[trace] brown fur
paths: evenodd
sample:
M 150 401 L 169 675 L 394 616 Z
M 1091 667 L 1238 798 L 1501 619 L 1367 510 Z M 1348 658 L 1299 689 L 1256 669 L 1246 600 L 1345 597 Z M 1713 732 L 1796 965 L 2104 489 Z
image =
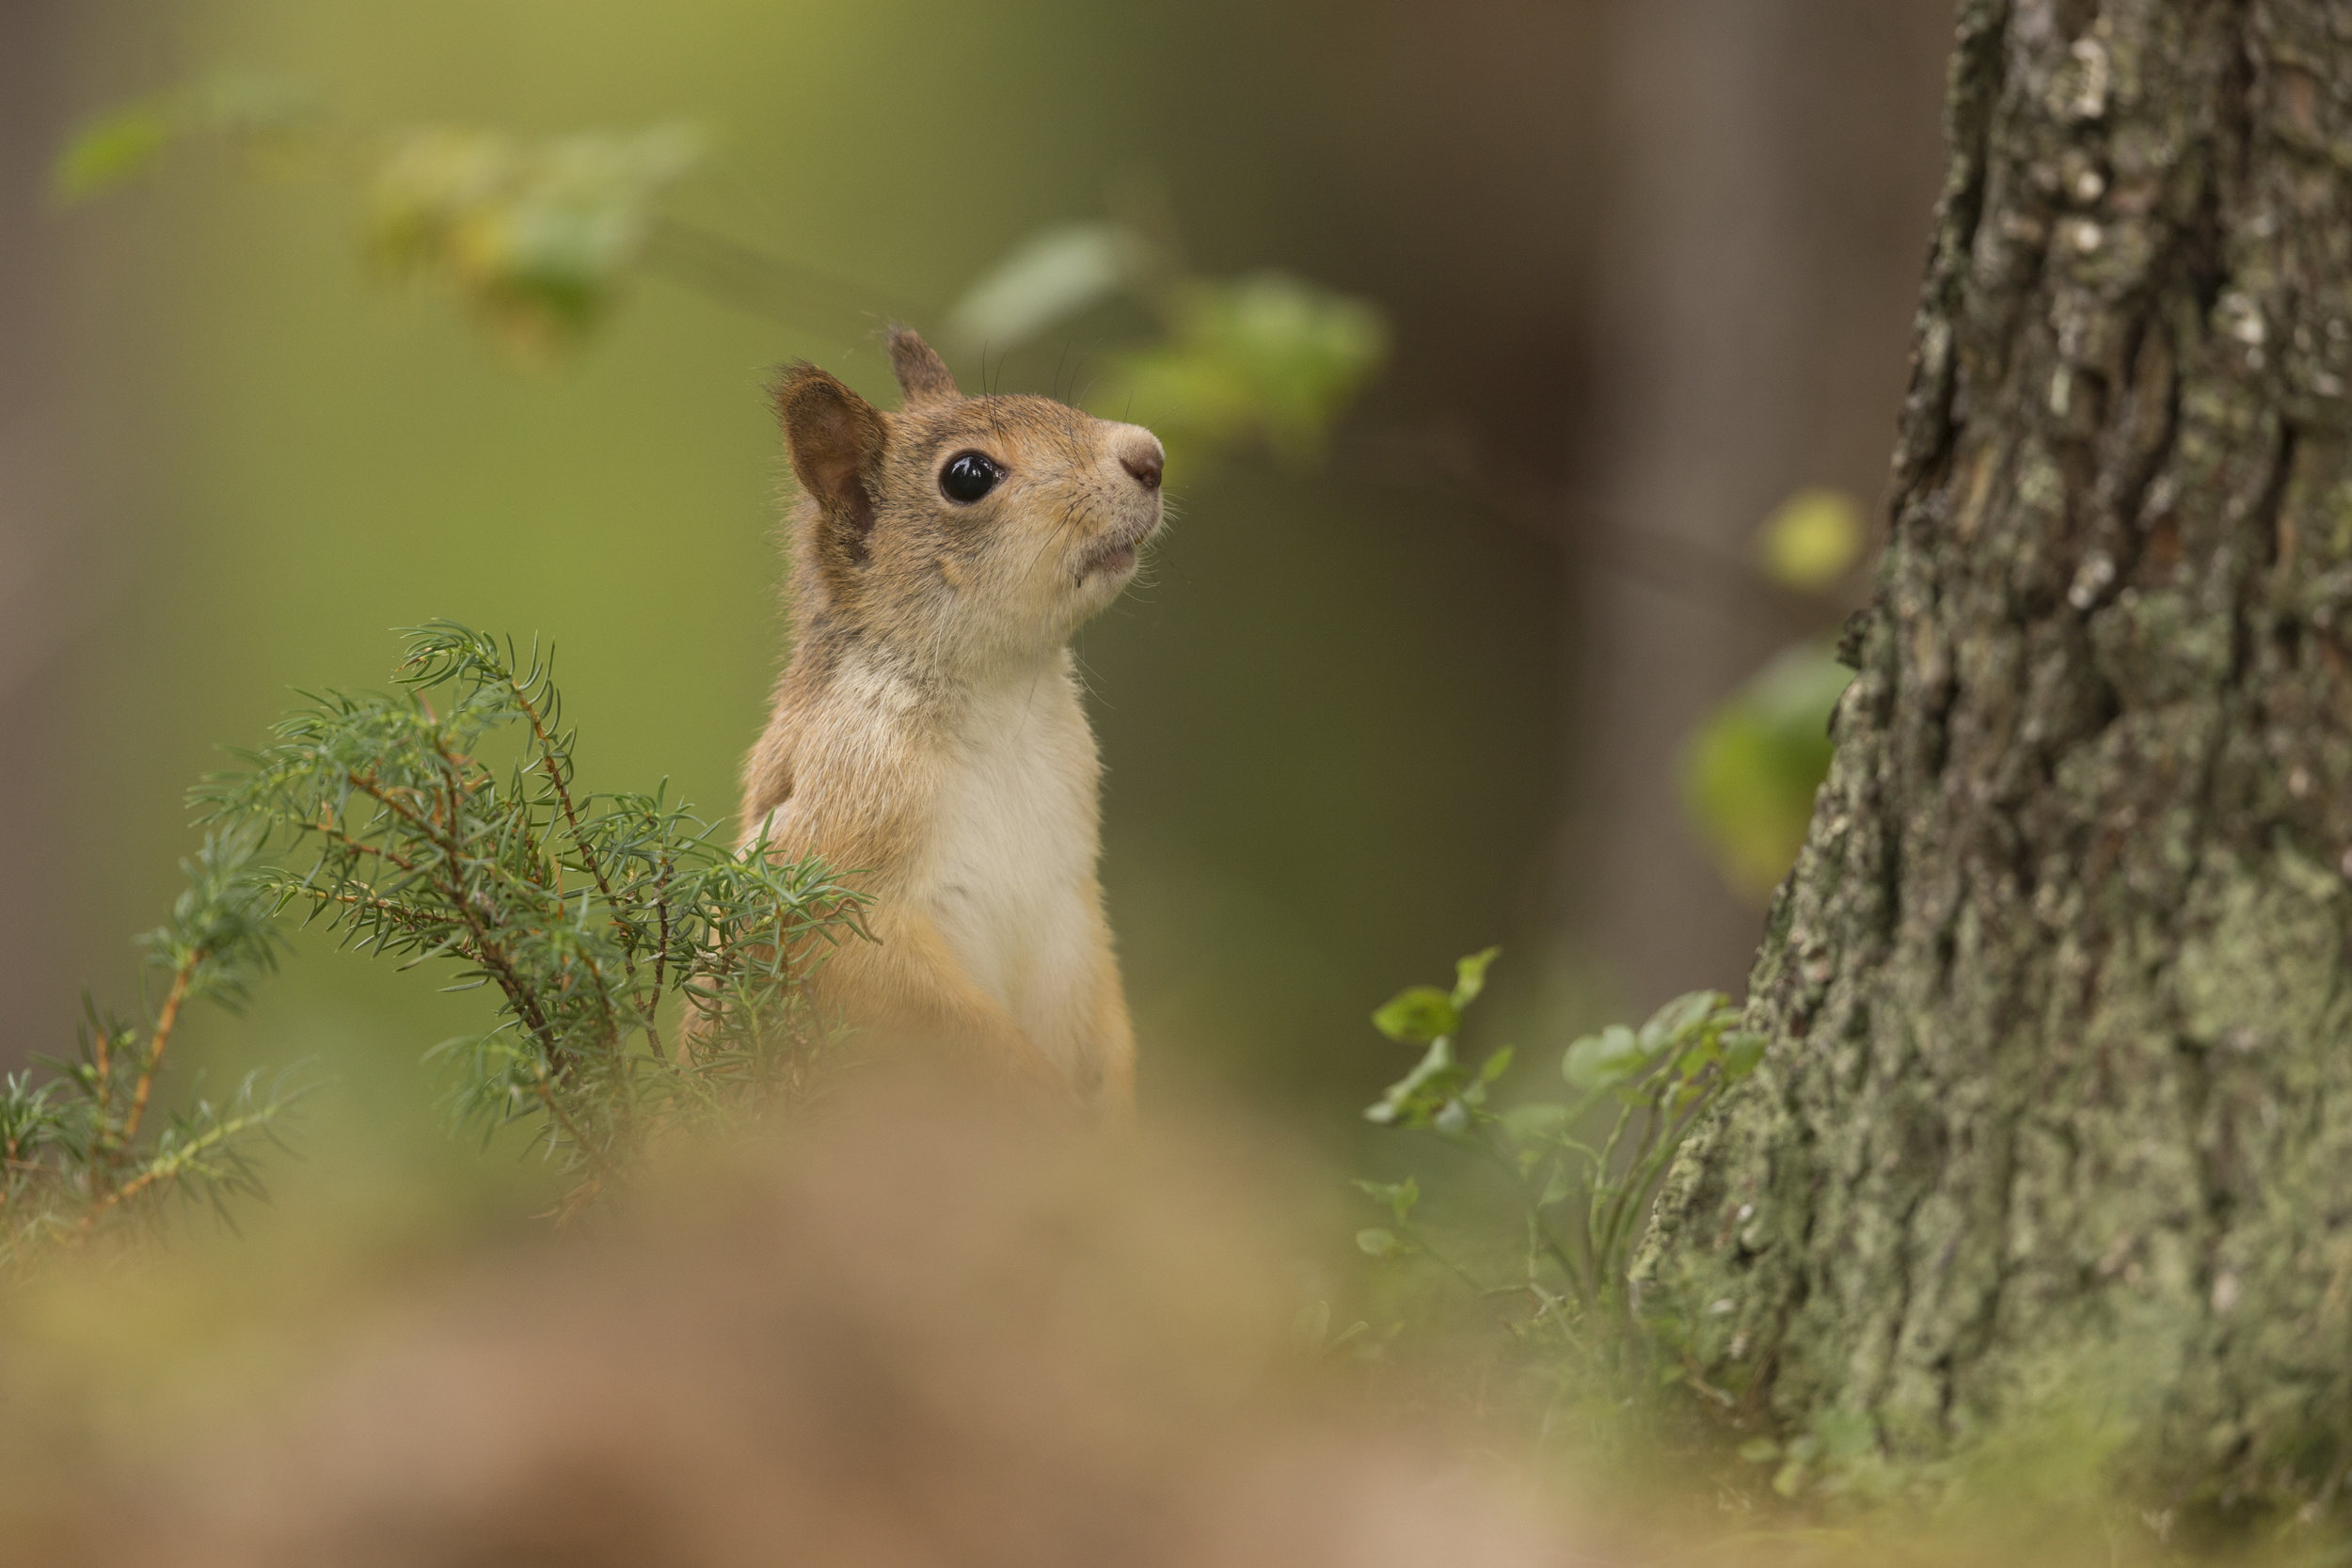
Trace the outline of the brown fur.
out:
M 1002 1072 L 1118 1112 L 1133 1102 L 1133 1036 L 1095 872 L 1098 766 L 1066 648 L 1078 625 L 1114 599 L 1161 519 L 1158 443 L 1147 433 L 1033 396 L 962 397 L 941 359 L 914 332 L 896 329 L 889 346 L 906 406 L 885 414 L 814 365 L 791 366 L 774 394 L 801 493 L 792 519 L 794 655 L 776 689 L 771 721 L 746 762 L 742 815 L 747 844 L 766 831 L 771 854 L 822 857 L 874 894 L 873 942 L 845 945 L 818 974 L 817 1001 L 865 1029 L 952 1050 Z M 1014 888 L 974 884 L 971 864 L 987 863 L 996 810 L 1005 811 L 1016 864 L 1068 866 Z M 977 503 L 956 504 L 939 487 L 943 467 L 971 450 L 988 454 L 1007 477 Z M 1005 928 L 1015 895 L 1042 909 L 1037 949 Z M 1084 1018 L 1043 1040 L 1022 1019 Z M 1041 796 L 1069 809 L 1050 818 L 1026 809 Z

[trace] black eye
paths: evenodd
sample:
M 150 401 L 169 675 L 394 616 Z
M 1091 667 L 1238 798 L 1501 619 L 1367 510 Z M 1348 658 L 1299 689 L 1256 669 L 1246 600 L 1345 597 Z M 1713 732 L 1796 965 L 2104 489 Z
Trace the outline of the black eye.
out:
M 940 488 L 949 499 L 964 504 L 976 502 L 990 493 L 1004 477 L 1002 468 L 988 456 L 978 451 L 964 451 L 951 458 L 940 474 Z

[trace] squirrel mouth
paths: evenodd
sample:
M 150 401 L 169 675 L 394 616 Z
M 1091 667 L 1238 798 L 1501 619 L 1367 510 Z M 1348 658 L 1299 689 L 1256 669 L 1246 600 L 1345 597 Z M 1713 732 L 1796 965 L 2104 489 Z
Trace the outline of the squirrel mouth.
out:
M 1120 577 L 1133 571 L 1137 564 L 1139 546 L 1158 529 L 1158 519 L 1154 518 L 1142 527 L 1122 529 L 1101 544 L 1087 557 L 1078 573 L 1081 580 L 1096 576 Z
M 1136 546 L 1121 544 L 1100 551 L 1090 558 L 1083 575 L 1119 576 L 1134 568 L 1136 562 Z

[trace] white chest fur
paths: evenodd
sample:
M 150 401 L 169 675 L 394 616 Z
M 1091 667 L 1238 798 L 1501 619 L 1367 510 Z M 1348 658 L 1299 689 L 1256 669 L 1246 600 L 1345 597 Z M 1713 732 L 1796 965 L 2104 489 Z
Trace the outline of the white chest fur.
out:
M 1066 1068 L 1076 1065 L 1091 1010 L 1098 911 L 1093 881 L 1099 847 L 1099 758 L 1065 657 L 1041 672 L 975 690 L 946 758 L 931 842 L 917 862 L 908 893 L 925 908 L 973 979 L 1007 1008 L 1045 1053 Z

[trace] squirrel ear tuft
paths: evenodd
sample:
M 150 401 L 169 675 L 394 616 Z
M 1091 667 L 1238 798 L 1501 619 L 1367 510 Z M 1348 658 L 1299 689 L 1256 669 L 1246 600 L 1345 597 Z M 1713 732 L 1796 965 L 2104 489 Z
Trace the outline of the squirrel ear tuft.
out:
M 863 562 L 875 519 L 872 483 L 886 444 L 886 429 L 882 415 L 843 383 L 824 371 L 804 362 L 787 367 L 774 385 L 773 396 L 794 472 L 804 492 L 817 500 L 828 544 L 836 546 L 851 564 Z
M 888 335 L 888 346 L 895 374 L 903 392 L 905 405 L 911 408 L 937 403 L 960 400 L 961 395 L 952 374 L 941 357 L 912 327 L 893 325 Z

